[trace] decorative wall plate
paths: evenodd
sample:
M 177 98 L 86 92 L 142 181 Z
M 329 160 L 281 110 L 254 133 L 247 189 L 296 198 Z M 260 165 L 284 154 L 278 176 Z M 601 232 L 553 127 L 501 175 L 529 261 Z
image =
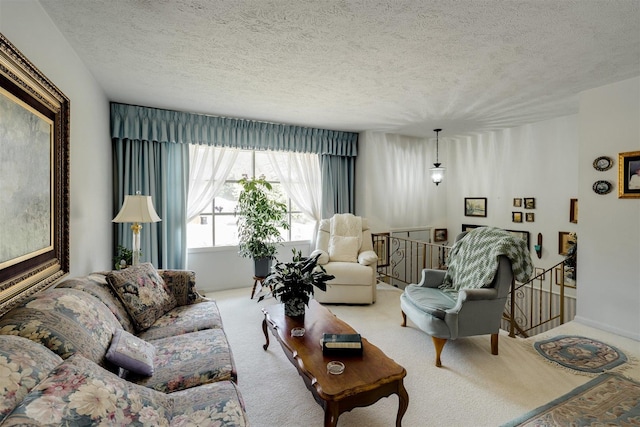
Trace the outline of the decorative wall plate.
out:
M 609 157 L 605 156 L 600 156 L 594 160 L 593 165 L 594 168 L 599 171 L 605 171 L 609 169 L 613 166 L 613 159 Z
M 609 181 L 603 180 L 599 180 L 594 183 L 592 188 L 595 193 L 603 195 L 604 194 L 608 194 L 612 189 L 612 185 Z

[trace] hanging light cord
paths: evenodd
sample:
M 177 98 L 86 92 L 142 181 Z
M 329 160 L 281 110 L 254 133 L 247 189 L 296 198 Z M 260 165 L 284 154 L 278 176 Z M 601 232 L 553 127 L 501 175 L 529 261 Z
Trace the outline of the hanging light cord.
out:
M 434 129 L 434 130 L 436 133 L 436 164 L 435 162 L 436 167 L 438 167 L 440 166 L 439 159 L 439 132 L 443 129 Z

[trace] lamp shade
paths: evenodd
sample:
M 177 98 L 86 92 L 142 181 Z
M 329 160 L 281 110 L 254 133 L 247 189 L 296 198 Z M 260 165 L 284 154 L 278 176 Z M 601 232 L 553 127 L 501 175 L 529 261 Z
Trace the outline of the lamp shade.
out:
M 436 166 L 429 169 L 431 178 L 432 181 L 437 185 L 441 182 L 442 182 L 445 172 L 445 168 L 441 167 L 439 163 L 433 165 Z
M 126 195 L 123 205 L 120 211 L 112 221 L 118 223 L 142 223 L 159 222 L 161 219 L 156 212 L 153 205 L 151 196 L 133 195 Z

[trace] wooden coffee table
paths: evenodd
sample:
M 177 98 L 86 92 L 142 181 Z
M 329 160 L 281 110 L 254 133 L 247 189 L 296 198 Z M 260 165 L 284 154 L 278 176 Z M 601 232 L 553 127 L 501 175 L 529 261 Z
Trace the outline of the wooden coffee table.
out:
M 406 370 L 384 354 L 381 350 L 363 338 L 363 354 L 359 356 L 324 356 L 320 344 L 323 333 L 356 333 L 352 327 L 338 318 L 315 300 L 310 300 L 304 319 L 296 319 L 285 316 L 282 303 L 261 309 L 265 315 L 262 326 L 266 341 L 263 347 L 266 352 L 269 345 L 268 327 L 270 328 L 288 358 L 296 368 L 317 402 L 325 409 L 324 426 L 336 426 L 339 415 L 354 408 L 372 405 L 380 399 L 395 393 L 399 398 L 399 406 L 395 426 L 401 426 L 401 420 L 408 407 L 409 398 L 402 379 L 406 376 Z M 337 359 L 345 364 L 345 371 L 339 375 L 334 375 L 327 372 L 327 362 Z M 290 332 L 293 327 L 305 327 L 305 334 L 301 337 L 292 337 Z

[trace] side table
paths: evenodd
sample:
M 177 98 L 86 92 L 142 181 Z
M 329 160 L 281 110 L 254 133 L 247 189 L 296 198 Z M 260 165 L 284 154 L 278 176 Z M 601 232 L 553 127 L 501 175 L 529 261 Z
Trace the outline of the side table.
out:
M 266 279 L 266 277 L 254 276 L 253 275 L 254 282 L 251 294 L 251 299 L 253 299 L 255 294 L 256 288 L 259 282 L 260 285 L 260 288 L 262 288 L 264 280 Z

